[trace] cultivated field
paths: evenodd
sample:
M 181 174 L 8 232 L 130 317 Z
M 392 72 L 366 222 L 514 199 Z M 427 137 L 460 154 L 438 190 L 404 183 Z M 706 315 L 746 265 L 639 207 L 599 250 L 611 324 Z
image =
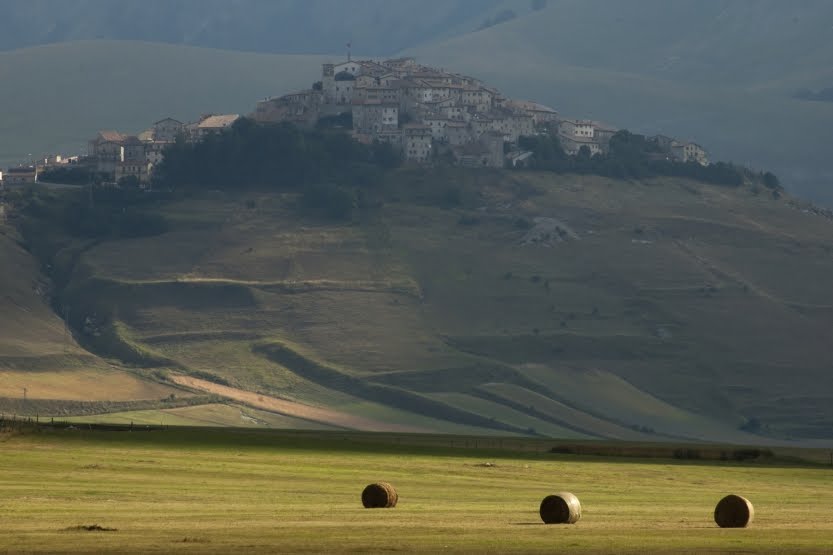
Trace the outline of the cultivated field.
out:
M 61 304 L 73 306 L 70 322 L 76 338 L 90 352 L 153 382 L 150 394 L 131 395 L 146 405 L 110 407 L 97 413 L 181 408 L 161 404 L 157 386 L 186 388 L 192 394 L 274 412 L 327 426 L 365 430 L 525 435 L 578 439 L 601 438 L 641 441 L 713 441 L 759 445 L 762 435 L 784 440 L 829 438 L 833 413 L 830 400 L 833 299 L 827 277 L 833 269 L 833 220 L 793 200 L 748 186 L 731 189 L 677 179 L 631 181 L 538 172 L 416 171 L 405 168 L 388 174 L 377 191 L 380 208 L 357 211 L 351 221 L 324 221 L 299 214 L 292 192 L 201 192 L 145 208 L 168 220 L 167 232 L 147 237 L 106 237 L 94 242 L 73 238 L 59 225 L 63 192 L 40 192 L 56 213 L 28 225 L 32 251 L 51 272 Z M 20 375 L 4 395 L 20 395 Z
M 619 553 L 740 552 L 825 553 L 833 550 L 833 493 L 830 467 L 789 465 L 772 461 L 760 464 L 671 462 L 560 455 L 533 452 L 415 447 L 387 442 L 371 444 L 377 437 L 355 434 L 186 430 L 107 432 L 68 430 L 0 436 L 0 508 L 3 518 L 0 552 L 55 553 L 119 552 L 166 553 L 293 552 L 548 552 Z M 583 504 L 583 518 L 574 526 L 542 525 L 537 508 L 543 496 L 565 490 L 575 493 Z M 716 502 L 730 491 L 747 497 L 755 504 L 755 520 L 748 529 L 719 529 L 711 518 Z M 387 479 L 399 490 L 399 505 L 394 509 L 365 510 L 359 498 L 366 483 Z

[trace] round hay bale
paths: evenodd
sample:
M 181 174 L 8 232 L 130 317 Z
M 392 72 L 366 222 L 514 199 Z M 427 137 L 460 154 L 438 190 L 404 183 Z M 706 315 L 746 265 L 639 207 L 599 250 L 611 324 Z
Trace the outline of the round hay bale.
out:
M 571 493 L 567 492 L 563 492 L 545 497 L 541 502 L 539 512 L 541 518 L 545 524 L 575 524 L 581 517 L 581 506 L 577 497 Z
M 743 528 L 749 525 L 752 521 L 754 517 L 754 508 L 750 501 L 743 497 L 736 495 L 728 495 L 719 501 L 715 509 L 714 518 L 717 525 L 723 528 Z
M 390 484 L 386 482 L 378 482 L 366 486 L 362 493 L 362 503 L 365 508 L 391 508 L 395 507 L 398 501 L 398 495 L 394 487 Z

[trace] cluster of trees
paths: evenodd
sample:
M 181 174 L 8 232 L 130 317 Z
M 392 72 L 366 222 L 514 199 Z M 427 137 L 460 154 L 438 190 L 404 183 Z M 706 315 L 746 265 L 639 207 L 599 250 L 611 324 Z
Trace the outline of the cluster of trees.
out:
M 198 143 L 178 141 L 165 151 L 164 160 L 157 166 L 154 177 L 154 188 L 166 190 L 201 189 L 219 189 L 228 190 L 265 189 L 301 192 L 299 208 L 308 213 L 332 219 L 346 219 L 362 198 L 362 192 L 381 183 L 385 171 L 399 166 L 402 161 L 400 153 L 390 145 L 381 143 L 367 145 L 356 142 L 342 130 L 323 125 L 314 130 L 302 130 L 290 124 L 262 125 L 248 119 L 241 119 L 227 132 L 210 135 Z
M 658 176 L 686 177 L 713 184 L 728 186 L 740 186 L 746 178 L 762 181 L 765 186 L 774 189 L 780 189 L 780 184 L 776 176 L 768 172 L 759 176 L 754 174 L 746 168 L 723 162 L 703 166 L 695 162 L 682 163 L 671 159 L 658 143 L 641 135 L 622 130 L 618 132 L 611 138 L 608 153 L 592 155 L 587 147 L 582 147 L 576 156 L 567 155 L 554 135 L 539 135 L 519 138 L 519 147 L 534 152 L 535 158 L 534 167 L 559 173 L 591 174 L 623 179 L 639 179 Z
M 342 128 L 348 121 L 335 117 L 308 131 L 289 124 L 259 124 L 249 119 L 240 119 L 229 131 L 210 135 L 198 143 L 178 141 L 166 150 L 164 160 L 157 166 L 154 177 L 154 189 L 167 191 L 204 189 L 239 190 L 264 189 L 299 192 L 298 209 L 304 213 L 329 219 L 349 219 L 354 209 L 369 199 L 368 192 L 383 181 L 385 171 L 399 166 L 402 161 L 400 153 L 388 144 L 376 143 L 368 145 L 355 142 Z M 534 152 L 534 167 L 559 173 L 593 174 L 622 179 L 639 179 L 656 176 L 679 176 L 725 186 L 740 186 L 745 180 L 756 181 L 776 191 L 781 189 L 777 177 L 770 173 L 754 174 L 745 168 L 722 162 L 703 166 L 695 162 L 683 163 L 671 160 L 658 143 L 641 135 L 620 131 L 611 138 L 608 153 L 592 155 L 584 146 L 576 156 L 567 156 L 555 135 L 537 135 L 519 138 L 520 148 Z
M 158 235 L 169 230 L 168 220 L 158 211 L 159 206 L 171 198 L 171 193 L 160 193 L 148 195 L 137 188 L 106 187 L 65 190 L 60 194 L 32 189 L 22 190 L 20 198 L 15 200 L 29 220 L 39 222 L 34 229 L 41 229 L 45 226 L 57 228 L 72 236 L 86 239 L 131 238 Z
M 85 185 L 91 182 L 94 176 L 89 167 L 78 165 L 66 165 L 68 166 L 49 168 L 38 175 L 38 180 L 43 182 L 72 185 Z
M 332 182 L 347 186 L 371 186 L 379 183 L 384 170 L 398 166 L 402 157 L 388 144 L 363 145 L 357 142 L 343 132 L 324 129 L 303 130 L 289 124 L 262 125 L 248 119 L 240 119 L 229 131 L 210 135 L 198 143 L 177 142 L 166 150 L 164 159 L 155 169 L 154 188 L 173 189 L 184 188 L 301 190 L 305 185 Z

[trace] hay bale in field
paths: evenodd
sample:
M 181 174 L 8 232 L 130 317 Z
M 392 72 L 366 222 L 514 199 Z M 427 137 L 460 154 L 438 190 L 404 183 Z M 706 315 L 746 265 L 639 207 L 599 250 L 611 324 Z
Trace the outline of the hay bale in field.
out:
M 750 501 L 743 497 L 736 495 L 728 495 L 719 501 L 715 509 L 714 518 L 717 525 L 723 528 L 742 528 L 748 526 L 752 521 L 754 517 L 754 508 Z
M 362 493 L 362 503 L 365 508 L 391 508 L 395 507 L 398 501 L 398 495 L 394 487 L 390 484 L 386 482 L 378 482 L 366 486 Z
M 545 524 L 575 524 L 581 517 L 581 506 L 577 497 L 571 493 L 567 492 L 563 492 L 547 496 L 542 500 L 539 511 L 541 518 Z

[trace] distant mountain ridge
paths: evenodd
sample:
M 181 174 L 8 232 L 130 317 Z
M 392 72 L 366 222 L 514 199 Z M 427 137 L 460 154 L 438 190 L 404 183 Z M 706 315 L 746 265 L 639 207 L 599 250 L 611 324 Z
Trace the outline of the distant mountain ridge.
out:
M 63 0 L 4 0 L 4 31 L 0 37 L 0 50 L 76 40 L 106 39 L 137 40 L 235 50 L 287 54 L 302 54 L 343 52 L 348 41 L 354 43 L 355 48 L 368 55 L 389 55 L 427 41 L 474 29 L 480 26 L 494 7 L 502 4 L 505 0 L 423 0 L 416 2 L 397 0 L 288 0 L 274 1 L 252 0 L 146 0 L 138 3 L 109 0 L 73 0 L 71 10 Z

